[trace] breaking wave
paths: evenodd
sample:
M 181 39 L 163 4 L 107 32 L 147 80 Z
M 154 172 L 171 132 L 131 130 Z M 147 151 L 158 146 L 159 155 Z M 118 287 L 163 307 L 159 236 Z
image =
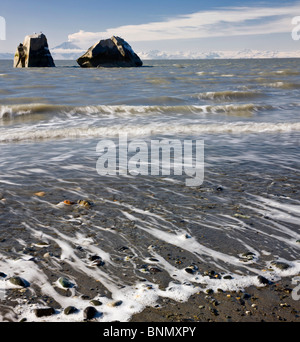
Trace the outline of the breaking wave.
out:
M 31 104 L 9 105 L 4 105 L 0 106 L 0 119 L 5 120 L 12 120 L 19 117 L 29 115 L 42 114 L 79 115 L 123 115 L 125 114 L 130 115 L 176 113 L 228 113 L 232 113 L 242 111 L 253 112 L 268 109 L 273 109 L 273 107 L 269 105 L 258 105 L 250 103 L 248 104 L 237 104 L 215 105 L 177 105 L 173 106 L 155 105 L 142 106 L 136 105 L 101 105 L 79 106 L 56 105 L 44 104 Z M 207 92 L 207 97 L 216 95 L 210 95 Z M 223 95 L 220 92 L 220 96 L 227 96 Z M 244 96 L 242 95 L 234 95 L 237 96 Z
M 258 92 L 244 91 L 221 91 L 219 92 L 206 92 L 196 95 L 196 97 L 200 99 L 217 100 L 229 100 L 248 99 L 255 98 L 263 96 L 264 95 Z
M 8 133 L 2 133 L 0 137 L 0 143 L 43 140 L 66 139 L 90 138 L 99 137 L 113 137 L 118 136 L 119 132 L 126 133 L 131 136 L 140 136 L 144 137 L 154 135 L 173 134 L 171 135 L 188 134 L 242 134 L 265 133 L 285 133 L 295 131 L 300 132 L 300 122 L 292 123 L 256 123 L 250 122 L 246 123 L 241 122 L 237 123 L 194 124 L 190 125 L 171 125 L 167 123 L 163 124 L 135 125 L 126 125 L 122 124 L 118 125 L 98 127 L 81 127 L 36 129 L 25 131 L 11 131 Z

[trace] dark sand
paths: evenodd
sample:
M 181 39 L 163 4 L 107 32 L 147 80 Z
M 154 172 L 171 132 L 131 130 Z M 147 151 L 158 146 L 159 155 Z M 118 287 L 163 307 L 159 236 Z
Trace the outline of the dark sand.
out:
M 292 292 L 291 283 L 287 278 L 276 283 L 268 285 L 258 288 L 253 286 L 242 292 L 223 292 L 207 294 L 201 293 L 195 295 L 190 298 L 188 302 L 180 303 L 167 299 L 161 301 L 162 307 L 156 308 L 147 308 L 143 312 L 133 316 L 131 322 L 300 322 L 300 301 L 295 301 L 292 297 Z

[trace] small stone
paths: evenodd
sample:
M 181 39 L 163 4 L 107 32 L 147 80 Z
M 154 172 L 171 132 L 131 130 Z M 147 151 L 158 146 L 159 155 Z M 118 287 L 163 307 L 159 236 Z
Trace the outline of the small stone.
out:
M 7 275 L 5 273 L 1 272 L 0 271 L 0 276 L 1 278 L 5 278 Z
M 92 261 L 92 266 L 98 266 L 98 267 L 106 265 L 105 264 L 105 263 L 100 256 L 96 255 L 91 255 L 90 257 L 89 255 L 89 260 Z
M 108 304 L 108 306 L 112 307 L 116 307 L 122 305 L 123 302 L 121 300 L 119 301 L 115 301 Z
M 86 208 L 90 208 L 92 205 L 92 203 L 86 200 L 78 200 L 77 203 L 78 205 Z
M 215 292 L 211 289 L 206 289 L 206 291 L 204 291 L 208 294 L 211 294 Z
M 151 257 L 150 256 L 149 261 L 154 262 L 159 262 L 159 260 L 155 258 Z
M 91 306 L 84 308 L 84 318 L 85 320 L 89 320 L 95 317 L 98 312 L 95 308 L 96 307 Z
M 69 315 L 74 313 L 78 311 L 78 309 L 76 307 L 72 306 L 68 306 L 68 307 L 64 309 L 64 313 L 65 315 Z
M 72 288 L 74 285 L 70 280 L 64 277 L 60 277 L 58 280 L 58 283 L 64 288 Z
M 50 316 L 54 314 L 55 312 L 54 308 L 50 307 L 48 308 L 38 308 L 34 310 L 36 317 L 41 317 Z
M 227 275 L 222 278 L 225 279 L 229 280 L 233 279 L 233 277 L 229 275 Z
M 250 216 L 245 215 L 237 213 L 233 215 L 235 216 L 233 217 L 248 219 L 250 218 Z
M 209 307 L 209 311 L 215 316 L 218 316 L 219 314 L 217 310 L 215 308 Z
M 49 244 L 45 242 L 39 242 L 34 245 L 37 247 L 42 248 L 49 247 Z
M 255 256 L 255 254 L 251 252 L 248 252 L 244 253 L 240 256 L 247 261 L 249 261 L 254 260 Z
M 45 196 L 45 192 L 37 192 L 36 194 L 35 192 L 35 196 L 42 197 L 44 197 Z
M 276 267 L 281 270 L 285 270 L 289 268 L 290 266 L 286 263 L 278 261 L 273 261 L 272 260 L 271 265 Z
M 118 251 L 122 252 L 127 250 L 130 249 L 126 246 L 123 246 L 119 248 Z
M 269 280 L 264 277 L 260 275 L 257 277 L 260 283 L 266 285 L 270 284 L 269 283 Z
M 101 306 L 102 304 L 103 303 L 98 300 L 91 300 L 90 303 L 95 306 Z
M 18 276 L 13 276 L 15 277 L 11 277 L 9 280 L 11 283 L 17 286 L 24 287 L 24 288 L 29 286 L 28 282 L 22 278 Z
M 192 268 L 190 267 L 186 267 L 188 268 L 185 268 L 185 271 L 190 274 L 194 274 L 195 272 L 196 271 Z
M 152 273 L 157 273 L 162 272 L 159 268 L 151 266 L 147 268 L 149 269 L 148 270 Z
M 244 293 L 242 298 L 245 299 L 250 299 L 251 297 L 251 295 L 247 293 Z
M 62 202 L 66 205 L 70 206 L 74 204 L 75 203 L 69 200 L 65 200 Z

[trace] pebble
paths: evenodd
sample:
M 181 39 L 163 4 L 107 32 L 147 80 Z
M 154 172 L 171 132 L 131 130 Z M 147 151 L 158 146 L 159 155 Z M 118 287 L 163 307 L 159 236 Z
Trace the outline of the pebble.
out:
M 206 289 L 206 291 L 204 291 L 208 294 L 211 294 L 215 292 L 211 289 Z
M 95 317 L 98 312 L 95 308 L 96 307 L 91 306 L 84 308 L 84 318 L 85 320 L 89 320 Z
M 75 203 L 69 200 L 65 200 L 62 202 L 66 205 L 72 205 Z
M 1 272 L 0 271 L 0 276 L 1 278 L 5 278 L 7 275 L 5 273 Z
M 50 247 L 49 246 L 49 244 L 45 242 L 39 242 L 33 245 L 40 248 Z
M 116 301 L 109 303 L 108 302 L 108 306 L 112 307 L 116 307 L 122 305 L 123 302 L 120 300 L 121 301 Z
M 219 315 L 218 310 L 214 309 L 216 308 L 209 307 L 209 311 L 215 316 L 218 316 Z
M 22 278 L 18 276 L 13 276 L 15 277 L 11 277 L 9 280 L 11 283 L 17 286 L 24 287 L 24 288 L 29 286 L 29 283 L 25 280 Z
M 45 192 L 42 191 L 40 192 L 35 193 L 35 196 L 42 197 L 46 196 L 45 195 Z
M 72 288 L 74 285 L 70 280 L 64 277 L 60 277 L 58 280 L 58 283 L 64 288 Z
M 227 275 L 222 278 L 224 279 L 228 279 L 229 280 L 233 279 L 233 277 L 229 275 Z
M 90 303 L 95 306 L 98 306 L 103 305 L 101 304 L 103 303 L 98 300 L 91 300 Z
M 266 285 L 270 284 L 269 283 L 269 280 L 264 277 L 260 275 L 257 277 L 260 283 Z
M 47 308 L 38 308 L 34 310 L 36 317 L 41 317 L 50 316 L 54 314 L 55 313 L 55 309 L 51 307 Z
M 90 208 L 92 205 L 92 203 L 86 200 L 79 200 L 78 199 L 77 204 L 86 208 Z
M 199 268 L 195 265 L 191 265 L 186 268 L 185 269 L 186 272 L 192 274 L 194 274 L 198 269 Z
M 158 273 L 163 271 L 161 270 L 160 269 L 156 267 L 151 266 L 146 268 L 150 271 L 148 272 L 154 273 Z
M 92 261 L 92 266 L 103 266 L 105 263 L 100 256 L 96 255 L 91 255 L 90 257 L 89 255 L 89 260 Z
M 271 265 L 276 267 L 280 269 L 281 270 L 285 270 L 289 268 L 290 266 L 286 263 L 278 261 L 273 261 L 272 260 Z
M 78 309 L 76 307 L 72 306 L 68 306 L 68 307 L 64 309 L 64 313 L 65 315 L 69 315 L 74 313 L 78 311 Z

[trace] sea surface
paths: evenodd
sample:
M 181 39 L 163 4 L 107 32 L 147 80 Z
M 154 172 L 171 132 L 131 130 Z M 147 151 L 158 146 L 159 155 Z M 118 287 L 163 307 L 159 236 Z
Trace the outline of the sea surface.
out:
M 110 69 L 82 69 L 72 61 L 56 61 L 56 68 L 26 69 L 13 69 L 11 61 L 0 61 L 0 320 L 83 321 L 85 308 L 94 300 L 101 301 L 94 319 L 101 322 L 128 321 L 147 306 L 162 307 L 166 300 L 185 301 L 192 295 L 209 290 L 237 291 L 252 286 L 265 286 L 261 279 L 273 282 L 286 277 L 292 280 L 300 273 L 300 64 L 300 59 L 265 59 L 261 60 L 177 60 L 145 61 L 142 68 Z M 193 176 L 163 169 L 155 175 L 149 165 L 160 162 L 151 158 L 152 141 L 179 142 L 184 148 L 184 141 L 204 143 L 203 182 L 189 187 L 185 181 Z M 117 166 L 126 151 L 119 141 L 127 138 L 131 169 L 119 174 Z M 34 309 L 49 306 L 56 308 L 55 315 L 37 318 Z M 15 276 L 23 278 L 24 289 L 9 281 Z M 69 306 L 77 307 L 75 313 L 66 316 L 64 309 Z M 98 144 L 111 146 L 101 152 Z M 169 157 L 180 164 L 173 153 Z

